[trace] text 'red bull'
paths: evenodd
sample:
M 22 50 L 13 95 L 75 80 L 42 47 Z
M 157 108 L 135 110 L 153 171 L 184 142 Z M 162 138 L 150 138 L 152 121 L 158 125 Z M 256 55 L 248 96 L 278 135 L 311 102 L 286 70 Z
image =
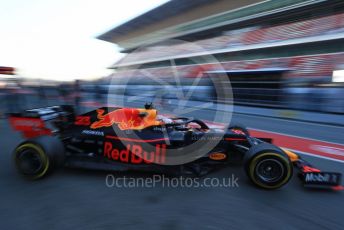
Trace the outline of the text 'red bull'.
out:
M 104 156 L 111 160 L 120 161 L 126 163 L 139 164 L 144 163 L 148 164 L 153 163 L 161 164 L 165 163 L 166 159 L 166 145 L 164 144 L 157 144 L 155 147 L 155 151 L 149 152 L 144 151 L 142 147 L 142 146 L 133 144 L 135 145 L 128 144 L 126 145 L 126 149 L 121 149 L 113 148 L 113 146 L 111 142 L 105 142 L 104 147 Z

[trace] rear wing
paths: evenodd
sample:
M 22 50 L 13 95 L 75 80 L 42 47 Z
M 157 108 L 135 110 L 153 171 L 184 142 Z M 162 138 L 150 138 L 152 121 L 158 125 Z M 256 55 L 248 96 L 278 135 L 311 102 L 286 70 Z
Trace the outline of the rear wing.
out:
M 75 112 L 72 106 L 64 105 L 60 106 L 53 106 L 49 107 L 26 110 L 20 113 L 9 113 L 9 122 L 12 128 L 17 131 L 21 132 L 25 138 L 32 138 L 44 135 L 53 135 L 53 133 L 58 132 L 62 124 L 74 121 Z

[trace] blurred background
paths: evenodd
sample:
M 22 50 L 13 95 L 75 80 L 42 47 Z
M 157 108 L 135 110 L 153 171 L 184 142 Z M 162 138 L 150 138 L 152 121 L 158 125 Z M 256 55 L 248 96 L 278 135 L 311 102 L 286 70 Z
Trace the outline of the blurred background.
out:
M 273 138 L 276 145 L 291 149 L 324 171 L 344 172 L 344 0 L 338 0 L 133 0 L 118 1 L 110 0 L 61 0 L 57 1 L 35 0 L 13 0 L 0 2 L 0 141 L 1 145 L 0 166 L 0 222 L 4 229 L 58 229 L 65 228 L 86 229 L 138 229 L 143 227 L 153 229 L 343 229 L 343 197 L 341 193 L 308 190 L 302 187 L 296 175 L 286 187 L 271 193 L 251 186 L 240 166 L 235 166 L 213 173 L 208 177 L 225 178 L 232 174 L 239 177 L 240 189 L 219 188 L 163 188 L 160 184 L 153 188 L 107 188 L 104 183 L 107 172 L 95 172 L 63 169 L 43 180 L 32 182 L 20 178 L 12 163 L 12 150 L 23 140 L 19 133 L 13 132 L 8 123 L 7 114 L 27 109 L 64 104 L 75 105 L 78 114 L 98 107 L 123 105 L 141 107 L 147 102 L 153 102 L 162 113 L 173 114 L 189 116 L 211 122 L 216 109 L 224 110 L 234 104 L 233 121 L 247 126 L 254 136 Z M 116 176 L 139 178 L 149 176 L 141 173 L 115 172 Z M 229 93 L 229 98 L 219 95 L 218 90 Z
M 186 92 L 193 89 L 187 100 L 205 102 L 228 103 L 216 96 L 213 82 L 220 75 L 226 75 L 231 84 L 236 112 L 249 113 L 306 120 L 304 111 L 319 113 L 340 115 L 344 114 L 344 1 L 300 1 L 296 0 L 280 1 L 241 1 L 209 0 L 189 1 L 173 0 L 158 6 L 98 36 L 98 39 L 117 45 L 122 57 L 109 67 L 114 72 L 109 75 L 96 77 L 91 80 L 78 75 L 77 80 L 60 81 L 58 77 L 41 79 L 27 78 L 16 73 L 16 67 L 1 67 L 0 90 L 2 101 L 1 109 L 3 113 L 29 108 L 60 103 L 76 103 L 80 106 L 93 102 L 106 103 L 108 95 L 141 96 L 143 101 L 149 101 L 156 98 L 166 104 L 173 103 L 173 99 L 181 99 L 179 91 Z M 325 123 L 343 124 L 340 118 L 322 116 Z M 207 62 L 206 55 L 212 55 L 222 65 L 220 70 L 216 64 Z M 181 81 L 176 83 L 174 79 L 175 69 Z M 201 78 L 196 85 L 195 78 Z M 162 79 L 166 86 L 156 79 Z M 123 83 L 129 76 L 131 80 Z

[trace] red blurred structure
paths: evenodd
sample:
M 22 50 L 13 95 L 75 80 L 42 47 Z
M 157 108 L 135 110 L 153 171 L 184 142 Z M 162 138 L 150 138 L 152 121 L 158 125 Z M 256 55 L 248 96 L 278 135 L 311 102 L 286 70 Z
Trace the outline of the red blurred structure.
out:
M 0 66 L 0 74 L 9 75 L 15 75 L 15 68 L 11 67 Z

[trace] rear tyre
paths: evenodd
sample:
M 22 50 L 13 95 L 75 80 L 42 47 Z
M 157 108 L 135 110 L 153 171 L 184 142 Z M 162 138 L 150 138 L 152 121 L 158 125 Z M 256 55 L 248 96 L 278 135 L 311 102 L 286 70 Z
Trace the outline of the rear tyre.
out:
M 62 142 L 58 138 L 49 136 L 40 137 L 25 141 L 18 145 L 14 151 L 13 155 L 15 164 L 17 169 L 20 174 L 29 179 L 39 179 L 45 176 L 63 165 L 65 156 L 64 153 L 64 148 Z
M 293 174 L 293 166 L 287 155 L 283 151 L 277 147 L 273 145 L 266 143 L 261 143 L 250 148 L 245 157 L 245 169 L 246 173 L 251 181 L 257 186 L 266 189 L 277 189 L 281 187 L 287 183 L 291 178 Z

